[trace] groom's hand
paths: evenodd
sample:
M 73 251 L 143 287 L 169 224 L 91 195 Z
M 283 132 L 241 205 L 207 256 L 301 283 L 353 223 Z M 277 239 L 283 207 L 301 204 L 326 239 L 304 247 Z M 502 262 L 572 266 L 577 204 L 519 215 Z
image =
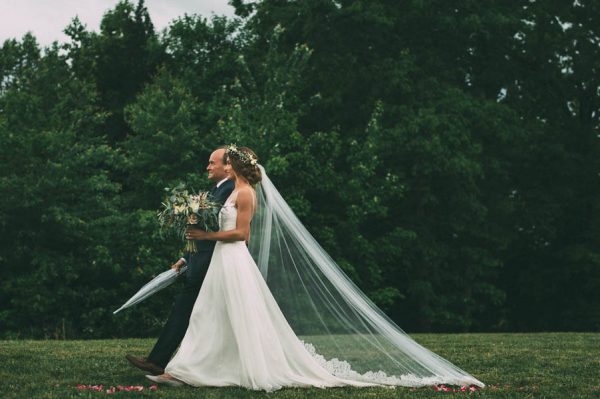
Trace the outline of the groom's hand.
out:
M 206 232 L 200 229 L 193 227 L 189 227 L 186 229 L 185 238 L 188 240 L 202 240 L 206 238 Z
M 180 268 L 184 265 L 185 265 L 185 261 L 183 259 L 179 259 L 179 260 L 172 265 L 171 264 L 171 269 L 173 269 L 177 272 L 179 272 Z

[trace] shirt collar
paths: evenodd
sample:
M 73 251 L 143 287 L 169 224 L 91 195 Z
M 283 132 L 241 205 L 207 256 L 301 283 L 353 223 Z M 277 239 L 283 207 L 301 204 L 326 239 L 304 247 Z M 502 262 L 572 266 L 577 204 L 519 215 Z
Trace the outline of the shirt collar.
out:
M 217 188 L 221 186 L 224 182 L 228 180 L 230 178 L 226 177 L 228 178 L 225 178 L 217 183 L 216 186 Z

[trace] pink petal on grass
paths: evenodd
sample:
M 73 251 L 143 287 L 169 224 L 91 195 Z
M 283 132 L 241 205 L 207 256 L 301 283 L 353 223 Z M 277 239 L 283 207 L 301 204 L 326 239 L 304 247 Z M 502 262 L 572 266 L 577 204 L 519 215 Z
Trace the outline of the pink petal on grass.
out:
M 434 391 L 437 392 L 441 391 L 444 392 L 466 392 L 468 391 L 473 392 L 481 389 L 476 386 L 473 385 L 469 386 L 463 386 L 459 388 L 452 388 L 447 386 L 443 384 L 439 385 L 434 385 Z
M 125 391 L 129 392 L 134 391 L 141 392 L 145 390 L 146 388 L 140 385 L 132 386 L 126 386 L 118 385 L 117 387 L 111 386 L 105 390 L 103 385 L 87 385 L 79 384 L 75 386 L 79 390 L 90 390 L 100 392 L 104 392 L 107 394 L 112 394 L 118 391 Z M 147 389 L 151 391 L 157 391 L 159 386 L 155 385 L 150 385 Z

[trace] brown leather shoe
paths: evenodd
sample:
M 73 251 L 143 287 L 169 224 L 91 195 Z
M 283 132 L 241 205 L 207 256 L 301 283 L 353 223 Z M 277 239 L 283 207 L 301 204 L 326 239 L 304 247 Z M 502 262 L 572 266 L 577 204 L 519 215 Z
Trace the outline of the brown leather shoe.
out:
M 158 366 L 144 358 L 137 357 L 129 354 L 128 353 L 125 357 L 132 365 L 142 370 L 150 373 L 154 375 L 159 375 L 164 374 L 164 370 L 162 367 Z

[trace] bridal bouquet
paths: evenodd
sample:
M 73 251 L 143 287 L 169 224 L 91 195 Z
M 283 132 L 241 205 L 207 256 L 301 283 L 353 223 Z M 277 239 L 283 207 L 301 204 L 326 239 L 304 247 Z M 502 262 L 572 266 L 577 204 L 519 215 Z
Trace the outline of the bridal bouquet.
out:
M 176 234 L 184 239 L 186 228 L 191 225 L 196 226 L 206 231 L 214 231 L 218 230 L 218 215 L 221 205 L 210 200 L 208 192 L 191 193 L 181 184 L 174 188 L 164 188 L 169 194 L 165 201 L 162 203 L 163 207 L 158 213 L 158 219 L 162 231 L 166 230 Z M 186 244 L 185 251 L 195 253 L 197 250 L 194 240 L 186 240 Z

